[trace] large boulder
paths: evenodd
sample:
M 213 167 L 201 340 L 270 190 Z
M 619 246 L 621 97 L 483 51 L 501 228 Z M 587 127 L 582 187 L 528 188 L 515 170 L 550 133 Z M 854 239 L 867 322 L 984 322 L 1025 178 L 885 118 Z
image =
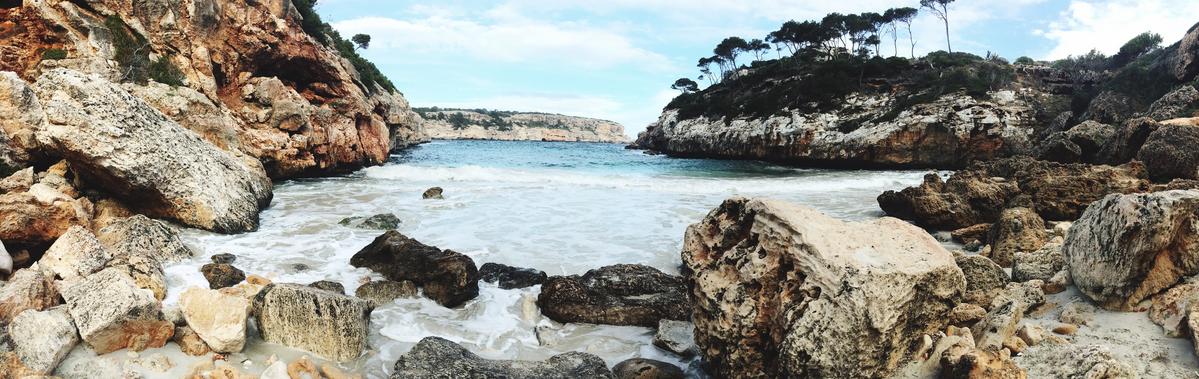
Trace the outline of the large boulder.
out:
M 309 351 L 329 359 L 343 362 L 359 358 L 366 346 L 370 314 L 375 307 L 372 302 L 298 284 L 269 284 L 256 295 L 253 302 L 253 315 L 263 340 Z
M 654 327 L 663 319 L 678 320 L 687 320 L 690 312 L 684 278 L 667 274 L 649 266 L 620 264 L 591 270 L 580 276 L 554 276 L 546 280 L 537 299 L 537 304 L 543 314 L 558 322 L 576 322 L 617 325 L 634 325 Z
M 1160 98 L 1151 105 L 1145 116 L 1159 121 L 1163 121 L 1178 118 L 1197 116 L 1194 113 L 1199 106 L 1199 92 L 1193 85 L 1183 85 Z
M 180 308 L 188 326 L 214 351 L 220 353 L 231 353 L 240 352 L 245 346 L 247 322 L 250 302 L 242 296 L 228 295 L 215 290 L 195 288 L 190 288 L 180 296 Z
M 1151 133 L 1136 157 L 1145 164 L 1151 179 L 1160 182 L 1167 182 L 1173 179 L 1199 179 L 1199 127 L 1184 125 L 1163 125 Z
M 0 116 L 0 150 L 0 168 L 7 167 L 16 167 L 32 159 L 30 150 L 35 146 L 33 131 L 29 126 L 44 123 L 45 115 L 36 95 L 27 83 L 14 73 L 6 71 L 0 71 Z M 3 175 L 7 175 L 4 170 L 0 170 Z
M 463 254 L 426 245 L 392 230 L 385 233 L 354 255 L 349 262 L 355 267 L 365 267 L 382 274 L 388 279 L 394 281 L 410 281 L 423 288 L 425 296 L 447 307 L 456 307 L 478 296 L 478 270 L 471 258 Z
M 123 198 L 128 205 L 146 214 L 173 219 L 190 226 L 221 232 L 233 233 L 254 230 L 258 224 L 258 212 L 269 203 L 272 195 L 270 181 L 263 172 L 251 169 L 246 163 L 205 141 L 197 134 L 180 126 L 146 103 L 98 75 L 86 75 L 72 70 L 56 69 L 43 74 L 33 86 L 46 112 L 46 122 L 36 128 L 35 136 L 46 154 L 61 156 L 89 183 Z
M 164 222 L 139 215 L 116 221 L 99 231 L 98 238 L 110 251 L 116 260 L 135 256 L 155 261 L 161 264 L 175 263 L 191 258 L 195 253 L 181 241 L 176 230 Z
M 14 346 L 14 351 L 24 369 L 25 374 L 36 375 L 46 375 L 51 373 L 66 356 L 79 342 L 77 331 L 70 315 L 64 307 L 57 307 L 42 311 L 26 311 L 17 316 L 8 327 Z
M 1169 191 L 1129 195 L 1112 194 L 1091 205 L 1082 216 L 1069 230 L 1062 251 L 1071 276 L 1078 289 L 1104 308 L 1115 310 L 1129 310 L 1148 297 L 1172 286 L 1183 277 L 1199 273 L 1199 236 L 1194 229 L 1199 221 L 1199 190 L 1175 190 Z
M 1014 256 L 1017 252 L 1026 252 L 1038 249 L 1045 244 L 1048 238 L 1044 221 L 1039 215 L 1029 208 L 1012 208 L 1002 212 L 990 231 L 988 239 L 992 247 L 987 256 L 1001 266 L 1006 267 L 1012 267 Z
M 132 277 L 117 268 L 108 268 L 87 277 L 62 291 L 73 319 L 84 342 L 100 355 L 127 348 L 136 351 L 163 346 L 174 334 L 174 325 L 165 319 L 158 301 L 150 291 L 138 288 Z
M 23 269 L 16 272 L 0 289 L 0 325 L 10 322 L 21 313 L 27 310 L 41 311 L 59 304 L 59 292 L 52 277 L 37 269 Z
M 556 355 L 544 361 L 507 361 L 483 359 L 459 345 L 439 337 L 426 337 L 407 353 L 401 356 L 395 365 L 391 379 L 481 378 L 515 378 L 538 379 L 575 378 L 614 378 L 604 361 L 595 355 L 575 352 Z
M 1103 146 L 1117 134 L 1117 127 L 1092 121 L 1086 121 L 1065 131 L 1051 134 L 1046 141 L 1042 142 L 1038 151 L 1038 158 L 1049 161 L 1069 163 L 1081 162 L 1092 163 L 1101 163 L 1101 157 L 1100 153 Z
M 891 217 L 851 224 L 836 220 L 811 209 L 778 201 L 735 198 L 726 201 L 703 220 L 687 229 L 682 256 L 687 272 L 696 330 L 695 341 L 715 375 L 727 377 L 814 377 L 837 378 L 884 377 L 894 372 L 923 337 L 944 328 L 966 282 L 952 255 L 924 230 Z
M 59 278 L 69 281 L 78 279 L 96 272 L 104 268 L 112 258 L 111 254 L 91 232 L 81 226 L 73 226 L 50 247 L 39 261 L 39 265 L 42 269 L 53 273 Z
M 1117 165 L 1126 163 L 1134 159 L 1148 138 L 1160 125 L 1156 120 L 1145 117 L 1140 117 L 1127 120 L 1119 125 L 1112 137 L 1105 142 L 1097 155 L 1094 163 Z

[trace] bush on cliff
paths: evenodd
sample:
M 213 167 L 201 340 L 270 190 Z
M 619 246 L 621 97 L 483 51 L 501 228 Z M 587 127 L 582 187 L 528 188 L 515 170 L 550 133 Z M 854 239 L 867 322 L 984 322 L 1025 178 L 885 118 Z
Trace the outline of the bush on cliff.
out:
M 122 19 L 114 15 L 106 18 L 105 25 L 112 35 L 114 54 L 113 59 L 117 62 L 122 80 L 143 84 L 147 83 L 149 76 L 149 68 L 150 64 L 149 53 L 151 48 L 148 41 L 142 36 L 132 31 Z
M 396 87 L 374 64 L 358 54 L 355 43 L 345 39 L 330 25 L 324 22 L 316 11 L 315 6 L 318 0 L 292 0 L 293 4 L 302 18 L 300 22 L 301 28 L 320 43 L 335 48 L 342 57 L 350 61 L 362 80 L 364 88 L 367 92 L 374 92 L 376 84 L 390 92 L 396 92 Z
M 67 58 L 67 51 L 60 49 L 47 49 L 42 54 L 42 60 L 59 60 Z
M 161 56 L 151 64 L 148 70 L 148 74 L 151 79 L 157 82 L 169 85 L 175 87 L 184 85 L 185 76 L 179 68 L 173 64 L 171 60 L 166 56 Z

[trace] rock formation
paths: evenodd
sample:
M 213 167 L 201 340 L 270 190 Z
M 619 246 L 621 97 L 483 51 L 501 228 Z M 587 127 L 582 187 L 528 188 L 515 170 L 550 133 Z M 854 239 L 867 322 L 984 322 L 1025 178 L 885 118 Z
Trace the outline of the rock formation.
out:
M 370 316 L 375 306 L 372 302 L 297 284 L 269 284 L 254 297 L 252 312 L 263 340 L 309 351 L 332 360 L 344 362 L 358 358 L 365 349 Z
M 64 289 L 63 296 L 83 341 L 99 355 L 127 348 L 135 352 L 148 348 L 161 347 L 174 335 L 174 325 L 164 319 L 160 304 L 151 292 L 138 288 L 129 275 L 117 268 L 108 268 Z
M 416 110 L 425 121 L 424 126 L 426 134 L 433 139 L 502 140 L 552 141 L 559 142 L 589 142 L 628 143 L 629 139 L 624 133 L 624 127 L 617 123 L 605 120 L 553 114 L 430 108 L 420 108 Z
M 388 231 L 353 256 L 350 262 L 354 267 L 364 267 L 380 273 L 391 281 L 410 281 L 423 288 L 425 296 L 447 307 L 456 307 L 478 296 L 478 270 L 471 258 L 463 254 L 422 244 L 395 231 Z
M 591 354 L 574 352 L 556 355 L 542 362 L 526 361 L 503 361 L 483 359 L 464 348 L 450 341 L 437 337 L 426 337 L 397 361 L 391 379 L 428 379 L 454 377 L 494 377 L 535 379 L 580 378 L 615 379 L 603 360 Z
M 580 276 L 553 276 L 546 280 L 537 299 L 537 304 L 543 314 L 557 322 L 578 322 L 617 325 L 636 325 L 650 327 L 657 326 L 662 319 L 687 320 L 689 312 L 685 283 L 683 278 L 666 274 L 649 266 L 622 264 L 591 270 Z

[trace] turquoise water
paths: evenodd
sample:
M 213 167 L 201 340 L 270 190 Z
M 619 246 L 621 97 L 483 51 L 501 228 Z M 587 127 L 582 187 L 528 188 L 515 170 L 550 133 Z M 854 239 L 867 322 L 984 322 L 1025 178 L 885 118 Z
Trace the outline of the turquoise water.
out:
M 238 256 L 236 267 L 283 282 L 340 281 L 351 294 L 365 278 L 379 278 L 374 273 L 348 265 L 349 258 L 382 232 L 338 226 L 341 218 L 391 212 L 402 220 L 400 232 L 428 244 L 468 254 L 478 264 L 493 262 L 540 269 L 552 274 L 579 274 L 593 268 L 620 263 L 642 263 L 677 274 L 683 231 L 730 196 L 760 196 L 784 199 L 805 204 L 842 219 L 857 220 L 881 216 L 874 198 L 883 191 L 918 184 L 924 172 L 803 170 L 755 162 L 678 159 L 648 155 L 616 145 L 527 142 L 435 141 L 397 154 L 386 164 L 342 177 L 279 182 L 271 208 L 262 213 L 262 228 L 258 232 L 229 236 L 189 230 L 184 237 L 205 256 L 168 269 L 169 302 L 186 287 L 206 285 L 197 268 L 212 254 L 228 252 Z M 371 355 L 348 366 L 362 369 L 370 377 L 385 377 L 398 357 L 424 336 L 435 335 L 459 342 L 484 357 L 511 359 L 540 359 L 569 350 L 596 353 L 611 364 L 637 356 L 686 363 L 651 346 L 652 329 L 556 323 L 542 317 L 532 303 L 540 289 L 504 290 L 484 283 L 479 298 L 458 309 L 447 309 L 425 299 L 402 300 L 378 308 L 372 315 Z M 294 356 L 301 353 L 260 343 L 245 355 L 260 363 L 269 355 Z M 432 186 L 444 187 L 446 200 L 421 200 L 421 192 Z

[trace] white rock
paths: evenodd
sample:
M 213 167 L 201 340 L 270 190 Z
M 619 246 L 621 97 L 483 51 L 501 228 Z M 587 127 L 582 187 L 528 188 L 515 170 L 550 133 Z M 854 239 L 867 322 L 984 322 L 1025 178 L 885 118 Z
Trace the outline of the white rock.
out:
M 24 367 L 34 373 L 43 375 L 51 373 L 71 350 L 78 344 L 79 340 L 76 329 L 68 312 L 64 307 L 57 307 L 43 311 L 28 310 L 18 315 L 8 327 L 14 346 L 14 351 Z
M 243 297 L 224 294 L 216 290 L 203 289 L 193 287 L 184 292 L 180 299 L 180 308 L 187 323 L 213 351 L 220 353 L 240 352 L 245 345 L 248 310 L 250 302 Z
M 10 254 L 7 251 L 2 241 L 0 241 L 0 274 L 7 275 L 12 273 L 13 265 L 13 261 Z
M 52 245 L 38 262 L 43 269 L 52 272 L 60 278 L 67 281 L 72 281 L 99 271 L 112 259 L 111 255 L 91 232 L 81 226 L 76 225 L 72 227 Z
M 146 348 L 163 346 L 173 334 L 174 326 L 163 318 L 159 303 L 150 291 L 140 289 L 129 275 L 117 268 L 108 268 L 85 278 L 62 292 L 83 341 L 100 355 L 127 348 L 138 352 Z

